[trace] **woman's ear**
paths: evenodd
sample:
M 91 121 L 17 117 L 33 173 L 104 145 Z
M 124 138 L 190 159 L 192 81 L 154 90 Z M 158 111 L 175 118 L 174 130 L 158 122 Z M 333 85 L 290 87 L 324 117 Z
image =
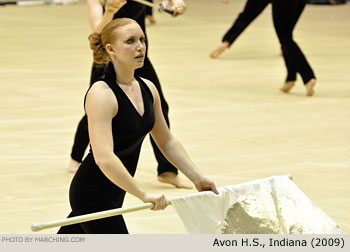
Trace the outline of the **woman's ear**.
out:
M 114 57 L 116 53 L 111 44 L 106 44 L 105 49 L 106 47 L 106 51 L 107 51 L 109 55 L 114 55 Z

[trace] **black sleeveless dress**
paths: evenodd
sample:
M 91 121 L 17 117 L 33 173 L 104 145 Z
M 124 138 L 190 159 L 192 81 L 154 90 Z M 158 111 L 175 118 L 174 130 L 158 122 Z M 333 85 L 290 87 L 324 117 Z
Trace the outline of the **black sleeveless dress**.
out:
M 169 127 L 169 120 L 168 115 L 169 107 L 167 102 L 164 97 L 160 82 L 153 66 L 148 56 L 148 41 L 146 38 L 146 53 L 143 67 L 135 70 L 136 75 L 140 76 L 151 81 L 157 88 L 160 98 L 163 115 Z M 85 115 L 80 121 L 76 132 L 71 154 L 72 159 L 81 162 L 90 140 L 88 133 L 87 117 Z M 115 14 L 113 19 L 126 17 L 133 19 L 139 24 L 147 39 L 145 20 L 146 6 L 133 1 L 127 1 L 127 3 Z M 178 170 L 164 157 L 154 141 L 152 137 L 150 139 L 158 165 L 158 175 L 159 175 L 165 172 L 172 172 L 177 174 Z M 90 86 L 104 75 L 104 69 L 99 67 L 95 64 L 93 64 L 91 73 L 90 82 Z
M 148 87 L 141 78 L 135 76 L 140 86 L 144 107 L 144 114 L 141 116 L 124 92 L 116 82 L 116 75 L 112 64 L 109 64 L 106 74 L 101 80 L 105 81 L 115 94 L 118 102 L 118 113 L 112 120 L 112 129 L 114 145 L 114 152 L 119 158 L 131 175 L 134 176 L 138 161 L 141 147 L 144 137 L 152 130 L 155 120 L 155 116 L 153 108 L 153 96 Z M 91 147 L 90 152 L 84 160 L 79 168 L 72 181 L 70 189 L 70 203 L 72 208 L 72 212 L 69 217 L 112 209 L 121 207 L 125 196 L 125 191 L 120 188 L 110 181 L 102 172 L 95 162 Z M 116 216 L 63 227 L 57 233 L 128 233 L 122 216 Z

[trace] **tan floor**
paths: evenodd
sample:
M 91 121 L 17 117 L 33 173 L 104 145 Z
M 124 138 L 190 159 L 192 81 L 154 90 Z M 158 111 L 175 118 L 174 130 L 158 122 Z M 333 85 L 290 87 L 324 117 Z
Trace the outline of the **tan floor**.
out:
M 150 45 L 150 57 L 162 82 L 163 89 L 169 103 L 172 130 L 185 146 L 193 159 L 203 172 L 215 180 L 218 186 L 230 185 L 274 175 L 293 174 L 295 183 L 333 219 L 346 233 L 350 233 L 350 191 L 348 183 L 350 179 L 350 83 L 349 46 L 350 4 L 339 6 L 307 6 L 295 32 L 295 37 L 311 63 L 319 80 L 314 97 L 306 97 L 304 88 L 300 80 L 290 94 L 286 95 L 278 90 L 285 76 L 284 62 L 279 55 L 279 45 L 272 26 L 271 7 L 267 8 L 240 38 L 235 45 L 217 60 L 209 59 L 209 54 L 220 42 L 221 37 L 242 8 L 244 1 L 232 1 L 227 7 L 213 0 L 188 1 L 188 12 L 182 17 L 172 18 L 165 14 L 155 13 L 158 24 L 148 27 Z M 69 213 L 68 190 L 72 175 L 66 173 L 70 150 L 76 125 L 83 113 L 82 101 L 88 84 L 91 59 L 87 38 L 90 31 L 88 24 L 85 6 L 81 3 L 67 6 L 5 7 L 0 8 L 0 41 L 1 46 L 0 53 L 0 141 L 1 145 L 0 202 L 0 233 L 30 233 L 31 223 L 63 219 Z M 168 207 L 164 212 L 143 211 L 126 215 L 125 219 L 131 233 L 185 233 L 185 229 L 172 207 Z M 189 194 L 196 190 L 181 190 L 156 182 L 156 165 L 148 139 L 144 144 L 136 178 L 145 189 L 151 192 L 164 192 L 168 198 Z M 125 207 L 141 203 L 137 198 L 126 196 Z M 58 229 L 49 229 L 40 233 L 55 233 Z

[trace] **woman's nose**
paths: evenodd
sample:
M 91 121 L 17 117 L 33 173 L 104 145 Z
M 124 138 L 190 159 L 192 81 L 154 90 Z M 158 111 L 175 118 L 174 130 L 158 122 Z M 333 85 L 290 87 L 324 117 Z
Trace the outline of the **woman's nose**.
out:
M 144 48 L 145 46 L 145 44 L 143 42 L 139 41 L 138 42 L 137 49 L 140 50 Z

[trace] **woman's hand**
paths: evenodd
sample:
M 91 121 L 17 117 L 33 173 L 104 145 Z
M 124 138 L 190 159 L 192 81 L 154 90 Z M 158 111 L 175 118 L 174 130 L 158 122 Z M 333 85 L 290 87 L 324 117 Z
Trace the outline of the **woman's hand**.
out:
M 194 184 L 196 188 L 199 192 L 204 191 L 212 190 L 215 194 L 219 194 L 219 193 L 214 182 L 210 180 L 210 179 L 203 176 L 201 176 L 198 180 L 194 182 Z
M 114 13 L 116 12 L 124 6 L 127 2 L 126 0 L 107 0 L 107 2 L 105 6 L 105 11 L 107 12 Z
M 172 16 L 176 16 L 184 13 L 185 12 L 187 7 L 186 6 L 183 0 L 170 0 L 170 1 L 172 5 L 172 10 L 174 11 L 174 15 Z
M 169 205 L 167 200 L 165 196 L 164 195 L 160 195 L 152 194 L 145 193 L 143 197 L 142 196 L 142 201 L 146 203 L 150 202 L 154 203 L 154 207 L 150 209 L 152 210 L 162 210 L 166 208 Z

